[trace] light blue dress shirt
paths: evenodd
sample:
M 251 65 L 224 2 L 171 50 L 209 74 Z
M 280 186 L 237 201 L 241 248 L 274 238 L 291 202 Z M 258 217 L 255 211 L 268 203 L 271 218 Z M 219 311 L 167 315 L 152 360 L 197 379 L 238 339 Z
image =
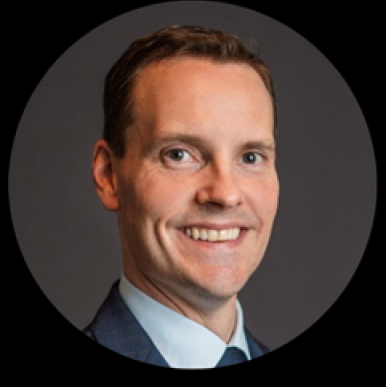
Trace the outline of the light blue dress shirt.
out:
M 120 293 L 124 301 L 153 342 L 170 367 L 177 368 L 212 368 L 216 366 L 228 345 L 217 335 L 205 327 L 167 307 L 151 298 L 137 288 L 122 274 L 119 286 Z M 228 346 L 235 346 L 243 350 L 248 360 L 250 360 L 250 354 L 244 331 L 243 315 L 241 306 L 237 300 L 236 306 L 237 312 L 236 328 Z

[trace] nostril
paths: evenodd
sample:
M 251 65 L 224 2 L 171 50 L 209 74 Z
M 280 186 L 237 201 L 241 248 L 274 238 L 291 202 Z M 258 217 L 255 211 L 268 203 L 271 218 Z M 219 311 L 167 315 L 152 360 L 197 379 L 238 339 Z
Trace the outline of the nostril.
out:
M 203 178 L 202 185 L 197 191 L 196 198 L 197 202 L 202 205 L 209 205 L 218 208 L 225 208 L 238 206 L 243 203 L 244 199 L 242 191 L 237 181 L 237 177 L 228 161 L 224 159 L 214 158 L 205 170 L 205 174 Z
M 241 192 L 231 192 L 222 191 L 224 192 L 211 190 L 207 190 L 201 190 L 197 193 L 196 198 L 198 204 L 202 205 L 206 205 L 218 208 L 225 208 L 238 206 L 242 204 L 244 200 Z

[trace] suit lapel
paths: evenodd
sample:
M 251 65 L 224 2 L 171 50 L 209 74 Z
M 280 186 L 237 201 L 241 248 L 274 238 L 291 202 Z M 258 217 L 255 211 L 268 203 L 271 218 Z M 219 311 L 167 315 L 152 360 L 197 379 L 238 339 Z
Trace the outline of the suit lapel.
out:
M 247 341 L 249 347 L 250 353 L 252 359 L 259 357 L 268 352 L 269 352 L 269 348 L 253 337 L 249 331 L 245 328 L 245 332 Z
M 119 293 L 117 281 L 113 286 L 109 294 L 99 310 L 91 324 L 83 331 L 89 336 L 94 338 L 102 345 L 120 354 L 135 360 L 159 366 L 168 367 L 168 365 L 151 340 L 122 299 Z
M 169 367 L 169 366 L 138 321 L 124 302 L 119 293 L 118 281 L 113 285 L 109 294 L 90 325 L 84 329 L 84 333 L 91 337 L 104 346 L 120 354 L 135 360 L 146 363 L 164 367 Z M 245 329 L 246 337 L 252 359 L 269 352 L 268 348 L 253 337 L 247 329 Z

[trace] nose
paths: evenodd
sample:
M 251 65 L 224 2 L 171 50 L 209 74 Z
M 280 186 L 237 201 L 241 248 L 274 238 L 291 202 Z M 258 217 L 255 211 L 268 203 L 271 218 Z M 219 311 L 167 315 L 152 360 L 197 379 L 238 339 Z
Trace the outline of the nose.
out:
M 212 167 L 206 174 L 201 182 L 200 187 L 197 191 L 196 198 L 197 203 L 201 205 L 209 205 L 221 208 L 229 208 L 239 206 L 245 201 L 241 190 L 233 171 L 229 168 L 218 168 Z

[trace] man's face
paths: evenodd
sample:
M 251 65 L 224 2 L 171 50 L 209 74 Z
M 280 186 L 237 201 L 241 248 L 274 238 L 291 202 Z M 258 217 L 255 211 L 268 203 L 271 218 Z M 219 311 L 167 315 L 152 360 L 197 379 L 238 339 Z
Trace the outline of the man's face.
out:
M 207 60 L 183 58 L 165 61 L 149 66 L 140 74 L 135 92 L 135 124 L 128 129 L 126 154 L 123 159 L 114 159 L 113 168 L 115 175 L 119 205 L 118 212 L 126 275 L 135 283 L 149 281 L 158 288 L 188 297 L 196 295 L 222 299 L 234 296 L 242 287 L 261 261 L 267 246 L 277 208 L 279 186 L 276 172 L 273 130 L 273 111 L 271 99 L 261 79 L 251 67 L 239 64 L 215 64 Z

